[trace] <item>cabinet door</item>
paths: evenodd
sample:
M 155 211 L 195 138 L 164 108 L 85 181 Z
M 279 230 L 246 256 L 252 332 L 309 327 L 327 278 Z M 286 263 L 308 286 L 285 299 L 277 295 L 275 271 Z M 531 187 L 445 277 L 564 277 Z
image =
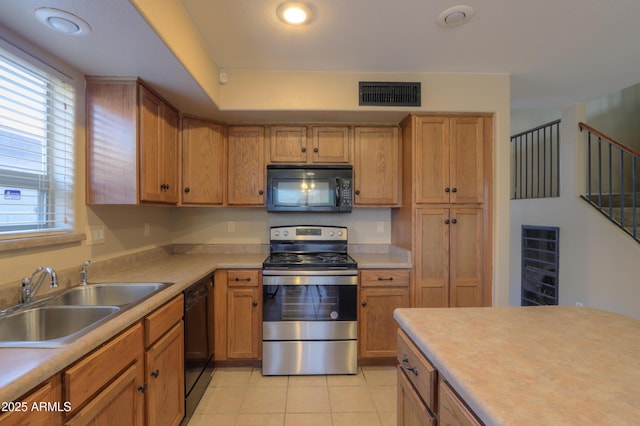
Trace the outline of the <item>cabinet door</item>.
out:
M 400 202 L 400 144 L 398 127 L 359 127 L 355 129 L 354 142 L 354 177 L 355 205 L 369 205 L 378 206 L 382 205 L 397 206 Z
M 397 372 L 397 393 L 398 397 L 397 404 L 397 426 L 436 426 L 436 421 L 435 417 L 426 406 L 410 383 L 405 374 L 399 365 Z
M 265 188 L 266 160 L 265 154 L 264 127 L 230 127 L 228 135 L 228 205 L 237 205 L 263 206 L 265 202 L 264 192 Z
M 417 234 L 415 275 L 416 289 L 416 307 L 448 307 L 449 260 L 449 239 L 450 227 L 448 223 L 449 219 L 449 209 L 443 208 L 422 208 L 416 210 Z
M 350 150 L 349 127 L 312 127 L 312 149 L 310 162 L 315 163 L 349 163 L 350 159 Z
M 139 86 L 140 108 L 140 128 L 139 132 L 140 154 L 139 174 L 140 178 L 140 201 L 152 202 L 177 203 L 178 199 L 178 175 L 177 171 L 178 149 L 177 129 L 178 125 L 178 113 L 143 86 Z
M 39 405 L 44 403 L 59 404 L 61 410 L 65 410 L 65 405 L 60 402 L 61 398 L 60 374 L 52 378 L 34 390 L 15 401 L 21 404 L 27 404 L 21 406 L 24 410 L 7 411 L 0 413 L 0 423 L 4 426 L 34 426 L 38 425 L 49 426 L 62 424 L 62 416 L 61 412 L 54 410 L 32 410 L 33 404 Z
M 180 321 L 148 350 L 145 355 L 146 379 L 148 386 L 146 392 L 146 402 L 147 424 L 154 425 L 179 425 L 185 413 L 184 398 L 185 393 L 184 384 L 184 350 L 183 346 L 184 338 L 184 331 L 183 322 Z
M 258 287 L 230 287 L 228 290 L 228 306 L 227 357 L 230 359 L 260 359 L 261 332 L 260 334 L 261 314 L 260 292 Z
M 223 205 L 226 191 L 226 145 L 224 135 L 224 127 L 218 124 L 190 118 L 184 118 L 182 134 L 182 200 L 183 204 Z
M 484 142 L 484 117 L 452 117 L 450 129 L 450 157 L 451 161 L 450 180 L 450 203 L 482 203 L 484 198 Z
M 479 426 L 482 424 L 451 388 L 445 381 L 440 380 L 438 392 L 439 400 L 438 406 L 439 424 L 442 426 Z
M 360 331 L 358 338 L 360 357 L 395 357 L 397 350 L 397 333 L 398 325 L 393 316 L 393 309 L 401 307 L 409 307 L 410 303 L 408 287 L 398 287 L 360 288 L 360 305 L 358 314 Z
M 449 184 L 450 166 L 449 141 L 450 137 L 450 118 L 437 116 L 415 117 L 415 142 L 416 198 L 416 203 L 448 203 L 450 190 Z
M 450 222 L 450 307 L 471 307 L 482 306 L 483 257 L 482 252 L 483 230 L 483 210 L 479 208 L 458 208 L 451 209 Z
M 105 425 L 144 425 L 144 397 L 142 385 L 144 381 L 144 368 L 141 361 L 137 361 L 126 369 L 103 390 L 98 394 L 81 410 L 73 417 L 64 423 L 69 426 L 90 424 Z
M 307 131 L 306 127 L 283 126 L 274 126 L 270 128 L 270 162 L 275 163 L 305 163 L 307 160 Z

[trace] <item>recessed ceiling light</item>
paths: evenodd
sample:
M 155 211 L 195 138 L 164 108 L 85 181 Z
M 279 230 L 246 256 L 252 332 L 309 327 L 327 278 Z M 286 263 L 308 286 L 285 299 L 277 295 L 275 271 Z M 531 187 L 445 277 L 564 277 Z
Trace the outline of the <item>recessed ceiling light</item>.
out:
M 63 10 L 52 8 L 43 7 L 34 10 L 34 12 L 37 19 L 46 26 L 58 32 L 69 35 L 85 35 L 91 32 L 91 28 L 88 23 L 79 17 Z
M 437 21 L 438 25 L 445 28 L 453 27 L 461 25 L 467 22 L 472 18 L 474 14 L 474 10 L 469 6 L 464 5 L 460 5 L 449 8 L 445 10 L 438 16 Z
M 276 11 L 278 18 L 285 23 L 295 25 L 304 25 L 310 23 L 315 16 L 314 11 L 310 3 L 293 1 L 291 2 L 285 2 L 279 5 Z

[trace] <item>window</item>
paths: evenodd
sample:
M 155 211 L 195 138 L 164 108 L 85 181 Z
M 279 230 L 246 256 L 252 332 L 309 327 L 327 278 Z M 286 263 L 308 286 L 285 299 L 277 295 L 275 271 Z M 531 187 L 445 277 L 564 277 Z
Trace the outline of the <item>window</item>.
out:
M 74 90 L 71 80 L 61 76 L 55 71 L 43 65 L 37 67 L 6 50 L 0 45 L 0 236 L 14 237 L 71 230 L 73 214 L 73 180 Z

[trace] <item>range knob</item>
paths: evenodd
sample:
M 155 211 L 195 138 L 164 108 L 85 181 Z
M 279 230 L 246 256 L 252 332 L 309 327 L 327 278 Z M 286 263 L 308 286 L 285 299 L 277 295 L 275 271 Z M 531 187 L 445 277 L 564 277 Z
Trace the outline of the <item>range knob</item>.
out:
M 278 237 L 280 235 L 280 231 L 276 231 L 278 230 L 274 231 L 274 236 Z
M 285 230 L 284 232 L 283 230 L 283 236 L 285 236 L 285 237 L 289 235 L 289 232 Z
M 338 234 L 339 237 L 342 237 L 343 236 L 343 232 L 341 231 L 339 231 Z
M 330 231 L 329 234 L 330 237 L 334 237 L 334 232 L 332 231 Z

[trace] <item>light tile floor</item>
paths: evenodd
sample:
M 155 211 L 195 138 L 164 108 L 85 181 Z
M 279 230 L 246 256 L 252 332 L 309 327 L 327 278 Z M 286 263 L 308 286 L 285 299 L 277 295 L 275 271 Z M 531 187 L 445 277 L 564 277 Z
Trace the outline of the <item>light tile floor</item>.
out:
M 396 371 L 394 367 L 360 367 L 357 375 L 331 376 L 262 376 L 260 369 L 240 368 L 217 369 L 209 386 L 190 421 L 188 426 L 202 426 L 206 425 L 229 426 L 343 426 L 389 426 L 396 425 Z

